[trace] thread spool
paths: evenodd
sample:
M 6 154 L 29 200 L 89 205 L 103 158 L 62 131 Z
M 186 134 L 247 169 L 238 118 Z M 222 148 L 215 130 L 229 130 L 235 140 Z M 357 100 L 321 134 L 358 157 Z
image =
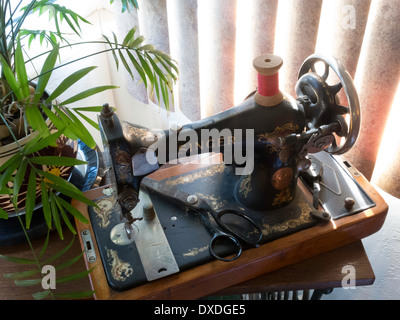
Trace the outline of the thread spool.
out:
M 279 88 L 279 70 L 284 62 L 281 57 L 271 54 L 265 54 L 260 56 L 259 56 L 253 60 L 253 65 L 257 72 L 258 86 L 257 91 L 255 95 L 255 99 L 256 103 L 262 106 L 274 106 L 280 103 L 283 99 L 283 95 Z

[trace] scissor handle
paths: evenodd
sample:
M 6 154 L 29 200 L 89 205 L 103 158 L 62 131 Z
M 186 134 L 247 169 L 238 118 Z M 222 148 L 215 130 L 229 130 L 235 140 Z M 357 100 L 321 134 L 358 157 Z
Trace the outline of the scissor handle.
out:
M 209 247 L 210 253 L 217 259 L 223 261 L 229 262 L 235 260 L 240 257 L 240 256 L 242 252 L 242 247 L 239 241 L 234 237 L 228 234 L 221 232 L 219 232 L 215 234 L 210 242 Z M 216 253 L 214 249 L 215 246 L 218 246 L 217 241 L 222 238 L 226 241 L 227 240 L 234 245 L 234 246 L 237 250 L 232 258 L 225 258 Z
M 262 231 L 256 223 L 248 216 L 241 212 L 234 210 L 230 209 L 226 209 L 218 212 L 214 216 L 218 224 L 228 232 L 235 236 L 235 237 L 248 244 L 255 247 L 259 246 L 263 236 Z M 242 234 L 237 230 L 235 230 L 225 222 L 222 220 L 222 216 L 231 214 L 240 218 L 242 225 L 245 221 L 250 224 L 255 230 L 251 233 L 255 235 L 256 239 L 250 240 L 244 233 Z M 239 227 L 244 227 L 243 225 Z

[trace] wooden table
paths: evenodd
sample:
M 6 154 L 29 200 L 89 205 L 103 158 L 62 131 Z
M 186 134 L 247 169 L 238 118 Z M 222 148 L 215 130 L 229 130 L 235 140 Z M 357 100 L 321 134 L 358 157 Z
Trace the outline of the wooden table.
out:
M 356 271 L 356 286 L 373 285 L 375 277 L 361 241 L 356 242 L 289 266 L 266 274 L 256 278 L 224 289 L 210 295 L 230 295 L 266 292 L 274 292 L 296 290 L 321 289 L 341 287 L 341 283 L 344 276 L 342 272 L 343 266 L 350 265 L 354 266 Z M 0 276 L 0 300 L 32 299 L 32 293 L 43 290 L 40 285 L 29 287 L 17 287 L 12 280 Z M 63 293 L 75 291 L 90 291 L 91 287 L 88 276 L 70 283 L 58 284 L 55 292 Z M 72 238 L 72 234 L 65 230 L 65 240 L 60 240 L 56 232 L 52 232 L 50 245 L 47 255 L 49 256 L 65 248 Z M 32 259 L 32 254 L 27 244 L 0 248 L 0 254 L 17 256 Z M 26 267 L 0 259 L 0 269 L 2 274 L 26 270 Z M 76 256 L 81 252 L 79 241 L 76 237 L 73 245 L 65 255 L 56 261 L 62 263 Z M 83 259 L 81 259 L 66 270 L 56 275 L 60 277 L 68 273 L 76 273 L 85 270 L 85 265 Z M 33 245 L 39 252 L 44 239 L 33 240 Z
M 302 290 L 321 290 L 317 295 L 322 293 L 324 290 L 342 287 L 342 281 L 347 272 L 343 273 L 343 267 L 348 266 L 355 267 L 355 286 L 373 285 L 375 276 L 361 241 L 357 241 L 350 244 L 322 254 L 317 256 L 266 274 L 245 282 L 226 288 L 215 293 L 212 295 L 230 295 L 243 294 L 284 292 Z

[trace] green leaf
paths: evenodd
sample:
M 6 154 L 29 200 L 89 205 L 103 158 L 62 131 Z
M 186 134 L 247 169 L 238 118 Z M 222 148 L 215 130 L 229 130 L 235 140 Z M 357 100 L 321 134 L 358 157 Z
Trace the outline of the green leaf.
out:
M 77 114 L 91 125 L 96 129 L 99 130 L 99 126 L 98 123 L 97 123 L 85 115 L 78 111 L 77 112 L 75 108 L 74 110 Z
M 78 140 L 80 137 L 80 133 L 78 129 L 76 127 L 72 120 L 64 110 L 58 107 L 54 106 L 55 111 L 56 109 L 57 114 L 62 121 L 62 123 L 65 127 L 65 129 L 64 134 L 68 137 L 74 140 Z
M 43 213 L 46 223 L 49 229 L 51 228 L 51 209 L 49 201 L 48 191 L 47 186 L 44 180 L 42 178 L 41 180 L 41 196 Z M 49 241 L 48 240 L 47 238 L 45 244 Z M 45 248 L 45 247 L 46 246 L 42 247 Z
M 52 192 L 50 192 L 50 203 L 52 216 L 54 224 L 59 235 L 62 240 L 64 239 L 61 224 L 60 222 L 58 208 L 54 193 Z
M 159 57 L 159 62 L 161 63 L 164 68 L 172 78 L 175 81 L 177 81 L 177 77 L 172 71 L 170 66 L 166 63 L 164 59 L 160 58 Z
M 130 51 L 127 51 L 128 56 L 135 68 L 139 74 L 141 78 L 144 83 L 146 88 L 147 88 L 147 79 L 145 73 L 143 69 L 139 64 L 133 55 Z
M 26 71 L 24 58 L 22 52 L 21 46 L 19 38 L 18 38 L 17 42 L 17 46 L 15 51 L 14 60 L 15 67 L 17 76 L 21 89 L 24 98 L 29 97 L 29 84 L 27 75 Z
M 162 95 L 166 110 L 168 111 L 169 109 L 169 98 L 167 86 L 166 84 L 160 81 L 160 86 Z
M 76 232 L 70 221 L 65 213 L 64 209 L 61 205 L 59 201 L 61 198 L 56 195 L 54 195 L 54 198 L 59 210 L 59 212 L 69 230 L 70 230 L 75 236 Z M 63 237 L 62 232 L 61 232 L 60 236 L 61 238 Z
M 72 265 L 80 260 L 84 252 L 83 250 L 79 255 L 59 265 L 55 268 L 57 272 L 68 267 Z
M 50 233 L 50 229 L 49 227 L 45 241 L 39 254 L 39 260 L 42 257 L 47 249 L 49 243 Z M 47 192 L 46 193 L 47 195 Z
M 62 16 L 70 27 L 78 36 L 80 36 L 80 32 L 78 32 L 74 25 L 67 15 L 68 14 L 63 14 Z M 77 27 L 80 29 L 79 23 L 78 25 L 77 23 Z
M 137 0 L 128 0 L 136 9 L 140 9 L 139 8 Z
M 122 3 L 122 7 L 121 11 L 123 12 L 127 10 L 129 11 L 131 10 L 128 5 L 128 3 L 136 9 L 140 9 L 139 8 L 137 0 L 123 0 Z M 114 1 L 115 0 L 110 0 L 110 4 L 112 4 Z
M 29 178 L 28 183 L 27 191 L 25 208 L 26 224 L 26 228 L 29 229 L 35 205 L 36 199 L 36 174 L 34 170 L 31 170 Z
M 70 275 L 65 276 L 65 277 L 58 278 L 56 279 L 56 283 L 63 283 L 73 281 L 87 276 L 93 269 L 92 267 L 90 270 L 85 270 L 81 272 Z
M 114 40 L 115 48 L 116 50 L 118 46 L 118 40 L 116 34 L 113 32 L 112 32 Z
M 36 264 L 36 261 L 34 260 L 27 259 L 4 255 L 0 255 L 0 259 L 1 258 L 7 261 L 9 261 L 15 263 L 27 265 L 31 265 Z
M 156 74 L 154 74 L 154 80 L 155 78 L 154 85 L 155 90 L 157 98 L 157 99 L 160 103 L 161 100 L 160 99 L 159 89 L 158 80 Z
M 125 57 L 124 57 L 122 52 L 120 51 L 122 50 L 118 50 L 120 58 L 127 72 L 128 72 L 132 79 L 134 79 L 133 73 L 132 72 L 127 62 L 126 61 Z
M 50 290 L 46 290 L 46 291 L 39 292 L 32 294 L 32 297 L 36 300 L 41 300 L 45 298 L 50 294 Z
M 57 87 L 49 97 L 46 101 L 46 103 L 50 102 L 56 99 L 57 98 L 69 88 L 85 76 L 90 72 L 96 68 L 98 68 L 95 66 L 91 66 L 93 67 L 89 67 L 81 69 L 75 72 L 63 80 Z
M 89 148 L 93 149 L 96 147 L 96 143 L 94 139 L 88 130 L 76 116 L 67 107 L 66 111 L 68 115 L 72 120 L 74 125 L 75 131 L 78 135 L 79 139 L 86 144 Z
M 68 245 L 66 247 L 62 249 L 51 257 L 46 260 L 42 262 L 42 266 L 43 265 L 49 264 L 65 254 L 72 246 L 75 240 L 75 234 L 72 239 Z
M 86 163 L 88 162 L 77 159 L 68 157 L 56 156 L 42 156 L 38 157 L 30 158 L 30 162 L 35 164 L 44 165 L 65 166 L 72 166 L 88 164 Z
M 77 190 L 80 192 L 75 192 L 70 189 L 68 189 L 63 186 L 55 184 L 53 184 L 52 187 L 58 191 L 71 198 L 79 201 L 88 205 L 92 206 L 96 205 L 91 200 L 84 196 L 80 190 Z
M 34 102 L 37 103 L 40 99 L 41 98 L 50 78 L 52 73 L 51 71 L 54 67 L 58 56 L 59 50 L 59 45 L 57 44 L 49 54 L 44 63 L 39 78 L 36 88 L 36 90 L 34 98 Z
M 65 129 L 63 128 L 41 139 L 40 135 L 37 139 L 29 141 L 24 147 L 24 154 L 28 155 L 36 152 L 50 145 L 53 145 L 56 141 L 63 133 Z M 50 112 L 54 115 L 50 110 L 48 111 Z
M 18 272 L 6 274 L 3 274 L 4 277 L 10 279 L 22 279 L 31 276 L 35 274 L 40 273 L 40 270 L 38 269 L 33 269 L 31 270 L 30 270 Z
M 13 191 L 13 199 L 16 201 L 18 198 L 20 188 L 24 179 L 27 167 L 28 160 L 27 159 L 23 159 L 22 163 L 20 165 L 16 174 L 14 178 Z
M 41 277 L 40 279 L 31 279 L 19 280 L 17 279 L 14 281 L 17 286 L 31 286 L 40 284 L 42 281 Z
M 172 59 L 168 57 L 165 57 L 165 55 L 163 55 L 161 56 L 164 61 L 171 67 L 175 70 L 176 74 L 179 75 L 179 70 L 177 66 L 173 61 L 172 63 Z
M 112 44 L 108 38 L 107 36 L 103 35 L 103 36 L 109 45 L 112 50 L 113 57 L 116 65 L 117 71 L 119 68 L 119 61 L 116 55 L 115 50 L 114 50 L 112 46 Z
M 78 210 L 69 203 L 63 199 L 62 198 L 58 198 L 59 203 L 72 215 L 80 221 L 84 223 L 88 224 L 89 222 L 85 216 Z
M 127 9 L 127 0 L 121 0 L 122 10 L 122 12 L 125 12 Z
M 22 92 L 21 88 L 16 79 L 11 69 L 7 63 L 4 57 L 0 53 L 0 62 L 2 67 L 2 71 L 4 74 L 6 78 L 9 85 L 13 91 L 19 101 L 20 101 L 24 100 L 24 96 Z
M 0 207 L 0 218 L 3 219 L 8 219 L 8 213 L 5 211 Z
M 157 74 L 159 78 L 163 80 L 164 82 L 168 82 L 164 74 L 154 61 L 149 54 L 146 54 L 147 59 L 149 60 L 154 70 Z
M 61 105 L 65 105 L 73 103 L 81 100 L 93 95 L 107 90 L 120 88 L 118 86 L 106 85 L 107 86 L 102 86 L 96 87 L 83 91 L 76 95 L 60 103 Z
M 12 176 L 18 167 L 20 163 L 21 162 L 14 161 L 16 162 L 11 163 L 1 176 L 0 179 L 0 189 L 3 189 L 6 185 L 12 178 Z
M 131 42 L 128 47 L 131 49 L 137 49 L 137 47 L 143 43 L 145 39 L 143 36 L 140 36 L 138 37 Z
M 8 168 L 12 163 L 17 162 L 21 162 L 22 160 L 22 155 L 20 153 L 16 153 L 16 154 L 6 161 L 0 168 L 0 172 L 2 172 Z
M 73 140 L 75 140 L 79 139 L 79 137 L 75 132 L 75 127 L 72 121 L 61 109 L 56 106 L 54 106 L 54 110 L 56 110 L 57 114 L 57 115 L 49 111 L 45 113 L 48 114 L 49 118 L 56 127 L 58 129 L 63 131 L 64 135 L 68 137 Z
M 154 87 L 154 83 L 155 81 L 152 70 L 151 69 L 146 60 L 138 53 L 138 57 L 140 61 L 140 63 L 144 70 L 152 85 L 152 89 Z
M 123 41 L 122 45 L 124 46 L 128 46 L 129 44 L 132 40 L 132 38 L 133 38 L 136 31 L 136 26 L 130 30 L 126 35 Z
M 93 106 L 91 107 L 82 107 L 70 108 L 71 110 L 78 111 L 95 112 L 101 112 L 103 108 L 102 106 Z M 115 108 L 111 108 L 114 110 L 115 112 Z
M 147 45 L 142 46 L 136 49 L 139 50 L 144 51 L 148 51 L 155 50 L 155 49 L 154 45 L 150 44 L 145 44 Z
M 72 184 L 64 179 L 47 172 L 40 170 L 38 170 L 38 172 L 52 183 L 48 185 L 60 192 L 74 199 L 76 199 L 84 203 L 92 206 L 94 203 L 90 199 L 86 198 L 84 194 L 77 188 Z
M 38 130 L 41 134 L 46 134 L 44 133 L 49 132 L 49 130 L 45 121 L 39 109 L 36 105 L 29 105 L 25 108 L 25 112 L 27 120 L 29 124 L 34 130 Z

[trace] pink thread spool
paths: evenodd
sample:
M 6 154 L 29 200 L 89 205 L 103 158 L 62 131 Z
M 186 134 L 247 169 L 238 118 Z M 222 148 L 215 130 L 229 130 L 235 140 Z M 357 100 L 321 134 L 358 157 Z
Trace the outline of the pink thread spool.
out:
M 270 54 L 266 54 L 259 56 L 253 60 L 253 67 L 257 70 L 258 74 L 258 87 L 257 91 L 255 95 L 255 102 L 260 105 L 265 106 L 274 106 L 280 103 L 283 99 L 283 95 L 279 88 L 279 70 L 283 64 L 283 60 L 278 56 Z

